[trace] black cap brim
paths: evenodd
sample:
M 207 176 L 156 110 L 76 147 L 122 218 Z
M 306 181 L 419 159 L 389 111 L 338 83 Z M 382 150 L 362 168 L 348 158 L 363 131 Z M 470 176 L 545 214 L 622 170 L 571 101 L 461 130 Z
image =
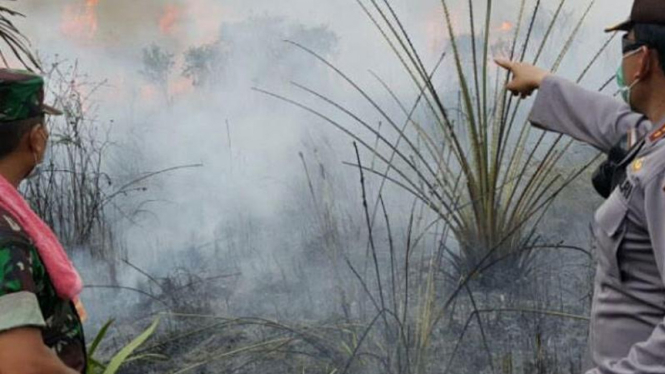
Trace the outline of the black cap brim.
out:
M 63 112 L 51 106 L 44 104 L 42 104 L 42 107 L 43 113 L 50 115 L 59 116 L 64 114 Z
M 623 22 L 605 29 L 605 32 L 628 31 L 629 31 L 633 28 L 634 24 L 634 22 L 630 20 L 627 20 Z

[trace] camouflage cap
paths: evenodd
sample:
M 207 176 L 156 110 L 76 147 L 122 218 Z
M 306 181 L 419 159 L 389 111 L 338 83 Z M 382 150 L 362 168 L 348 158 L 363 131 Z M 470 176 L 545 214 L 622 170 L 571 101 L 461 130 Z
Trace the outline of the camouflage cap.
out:
M 57 115 L 61 115 L 62 112 L 50 106 L 44 104 L 44 80 L 41 76 L 28 71 L 9 69 L 0 69 L 0 123 L 17 121 L 37 117 L 44 114 Z

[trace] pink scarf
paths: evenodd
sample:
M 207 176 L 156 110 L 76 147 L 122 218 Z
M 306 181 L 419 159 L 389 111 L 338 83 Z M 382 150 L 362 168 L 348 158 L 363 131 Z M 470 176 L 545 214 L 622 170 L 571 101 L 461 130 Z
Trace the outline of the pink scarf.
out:
M 9 213 L 13 219 L 17 220 L 19 225 L 23 228 L 35 245 L 59 297 L 76 303 L 83 287 L 82 281 L 64 249 L 51 229 L 35 213 L 13 185 L 0 175 L 0 208 Z

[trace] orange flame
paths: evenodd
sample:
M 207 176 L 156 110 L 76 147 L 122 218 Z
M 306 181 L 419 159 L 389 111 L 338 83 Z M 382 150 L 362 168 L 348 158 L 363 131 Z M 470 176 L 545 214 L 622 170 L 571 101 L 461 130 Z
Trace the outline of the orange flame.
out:
M 500 27 L 500 30 L 504 32 L 508 32 L 512 30 L 513 28 L 513 24 L 510 22 L 506 21 L 502 23 Z
M 160 32 L 165 35 L 169 35 L 173 33 L 175 25 L 181 17 L 181 11 L 179 7 L 175 5 L 167 5 L 164 10 L 164 13 L 162 17 L 159 22 Z
M 83 41 L 94 39 L 98 29 L 98 20 L 96 10 L 96 8 L 100 0 L 85 0 L 85 4 L 69 4 L 64 8 L 63 17 L 63 22 L 61 26 L 62 33 L 71 38 Z

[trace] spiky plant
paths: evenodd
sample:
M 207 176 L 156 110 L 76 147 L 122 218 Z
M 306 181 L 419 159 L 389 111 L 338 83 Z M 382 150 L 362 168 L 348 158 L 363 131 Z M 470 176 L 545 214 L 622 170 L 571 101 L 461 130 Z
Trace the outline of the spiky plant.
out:
M 10 67 L 10 63 L 7 59 L 7 48 L 25 68 L 31 70 L 35 69 L 40 70 L 41 68 L 40 63 L 31 50 L 30 44 L 28 40 L 15 25 L 12 20 L 16 17 L 24 17 L 24 15 L 6 6 L 0 5 L 0 37 L 6 48 L 0 48 L 0 57 L 5 67 Z
M 447 53 L 452 56 L 454 76 L 447 76 L 445 81 L 458 88 L 459 108 L 444 92 L 452 87 L 437 87 L 434 76 L 438 66 L 427 68 L 389 0 L 356 0 L 387 42 L 404 69 L 405 73 L 419 93 L 412 106 L 404 103 L 390 87 L 379 78 L 403 116 L 394 116 L 364 89 L 331 63 L 306 46 L 292 43 L 324 63 L 350 85 L 376 110 L 382 121 L 392 129 L 394 137 L 378 129 L 343 105 L 304 85 L 295 83 L 296 87 L 332 106 L 378 139 L 378 148 L 351 127 L 295 100 L 266 91 L 260 91 L 291 103 L 316 115 L 343 131 L 385 164 L 383 168 L 365 168 L 381 178 L 381 191 L 387 180 L 406 190 L 436 213 L 438 222 L 444 222 L 450 229 L 454 240 L 447 250 L 447 257 L 459 276 L 466 277 L 479 274 L 498 263 L 508 264 L 502 268 L 517 271 L 511 279 L 529 270 L 534 254 L 528 249 L 537 245 L 536 229 L 547 209 L 562 190 L 592 164 L 594 160 L 573 170 L 563 171 L 561 160 L 573 141 L 532 128 L 525 119 L 522 99 L 509 96 L 505 88 L 510 75 L 502 75 L 490 61 L 490 54 L 495 0 L 484 1 L 482 32 L 477 32 L 478 2 L 467 2 L 471 37 L 470 57 L 463 52 L 460 44 L 461 34 L 453 28 L 449 0 L 441 0 L 449 49 Z M 559 0 L 555 12 L 549 17 L 545 33 L 535 36 L 534 27 L 543 10 L 540 0 L 521 0 L 509 49 L 510 59 L 540 64 L 544 51 L 559 50 L 549 70 L 556 73 L 596 1 L 591 1 L 566 38 L 557 45 L 552 39 L 553 30 L 561 23 L 561 15 L 567 0 Z M 582 69 L 577 81 L 581 81 L 610 43 L 612 35 Z M 374 204 L 373 221 L 378 209 L 378 201 Z M 416 113 L 423 114 L 424 121 L 416 120 Z M 534 10 L 526 15 L 528 6 Z
M 143 332 L 126 345 L 120 348 L 107 363 L 103 363 L 96 358 L 97 350 L 106 337 L 109 329 L 114 322 L 113 320 L 108 321 L 100 330 L 94 339 L 87 352 L 88 359 L 87 366 L 87 372 L 91 374 L 114 374 L 118 372 L 120 368 L 125 366 L 132 361 L 145 360 L 163 360 L 168 357 L 161 355 L 146 353 L 135 355 L 133 353 L 148 341 L 155 332 L 159 324 L 159 318 L 156 318 L 150 326 Z

